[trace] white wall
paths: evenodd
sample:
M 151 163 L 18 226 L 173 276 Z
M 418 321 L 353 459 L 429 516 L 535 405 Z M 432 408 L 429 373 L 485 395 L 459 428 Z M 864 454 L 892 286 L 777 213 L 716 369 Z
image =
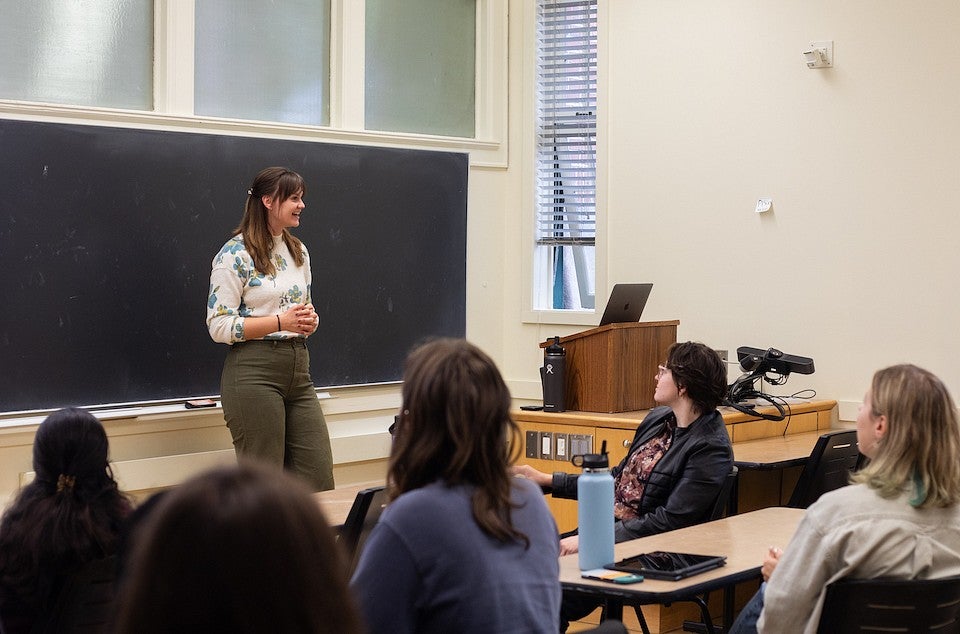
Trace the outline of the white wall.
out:
M 609 281 L 653 281 L 655 285 L 644 319 L 680 319 L 679 339 L 700 339 L 716 348 L 771 347 L 814 358 L 817 370 L 811 377 L 795 375 L 776 394 L 814 387 L 821 397 L 841 399 L 841 417 L 851 417 L 875 369 L 898 362 L 915 362 L 942 376 L 955 396 L 960 395 L 960 343 L 955 326 L 960 306 L 955 284 L 960 266 L 958 200 L 960 196 L 960 4 L 950 1 L 803 0 L 710 0 L 601 0 L 601 34 L 607 54 L 600 71 L 606 99 L 599 108 L 607 142 L 598 151 L 608 180 L 606 248 Z M 506 284 L 504 355 L 506 373 L 528 392 L 536 387 L 537 342 L 553 332 L 516 323 L 515 288 Z M 811 40 L 835 40 L 834 68 L 809 70 L 799 55 Z M 758 197 L 772 197 L 774 210 L 763 216 L 753 212 Z M 511 92 L 511 113 L 518 108 Z

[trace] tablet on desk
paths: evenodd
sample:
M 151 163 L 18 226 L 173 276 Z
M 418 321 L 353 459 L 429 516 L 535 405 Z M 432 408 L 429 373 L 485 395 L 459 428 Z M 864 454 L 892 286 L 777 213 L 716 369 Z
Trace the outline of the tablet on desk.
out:
M 702 555 L 661 551 L 656 551 L 627 558 L 609 565 L 605 568 L 642 575 L 649 579 L 678 580 L 725 565 L 726 557 L 722 556 Z

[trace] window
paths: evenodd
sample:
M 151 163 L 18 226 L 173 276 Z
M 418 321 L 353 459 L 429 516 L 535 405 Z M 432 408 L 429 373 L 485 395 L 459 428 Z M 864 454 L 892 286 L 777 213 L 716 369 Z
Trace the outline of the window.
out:
M 118 3 L 114 0 L 92 0 L 85 2 L 63 2 L 59 0 L 32 0 L 28 2 L 3 2 L 3 18 L 0 22 L 0 98 L 4 99 L 150 111 L 153 107 L 154 8 L 152 0 L 136 0 Z
M 421 133 L 469 138 L 475 136 L 475 100 L 476 0 L 367 0 L 365 22 L 365 119 L 367 129 Z
M 285 0 L 281 2 L 218 0 L 34 0 L 28 2 L 0 1 L 0 116 L 110 123 L 133 126 L 170 126 L 192 130 L 324 140 L 337 142 L 469 151 L 472 165 L 507 168 L 508 0 Z
M 597 0 L 538 0 L 537 27 L 537 60 L 536 89 L 537 127 L 534 283 L 534 309 L 593 309 L 595 305 L 596 166 L 597 74 Z
M 195 26 L 195 114 L 231 118 L 315 125 L 329 125 L 329 75 L 330 1 L 302 0 L 286 0 L 281 4 L 236 2 L 232 0 L 205 0 L 196 3 Z

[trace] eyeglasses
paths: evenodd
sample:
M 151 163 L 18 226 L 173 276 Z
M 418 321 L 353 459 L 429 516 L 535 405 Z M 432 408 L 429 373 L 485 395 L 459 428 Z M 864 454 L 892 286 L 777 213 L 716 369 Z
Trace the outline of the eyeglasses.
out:
M 671 369 L 664 365 L 658 365 L 658 372 L 656 376 L 657 379 L 659 379 L 666 373 L 670 371 L 670 370 Z

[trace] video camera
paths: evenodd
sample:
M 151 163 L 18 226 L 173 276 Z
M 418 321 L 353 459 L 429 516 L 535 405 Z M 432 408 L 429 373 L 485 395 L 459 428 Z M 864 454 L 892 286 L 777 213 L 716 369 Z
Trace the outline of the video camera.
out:
M 726 404 L 746 413 L 770 420 L 782 420 L 785 416 L 782 406 L 767 395 L 756 389 L 755 385 L 758 380 L 773 385 L 784 385 L 790 373 L 811 374 L 815 371 L 813 358 L 785 354 L 776 348 L 761 349 L 744 346 L 737 349 L 737 357 L 741 367 L 745 372 L 728 389 Z M 779 416 L 759 414 L 753 406 L 743 406 L 738 404 L 750 399 L 758 399 L 765 400 L 775 405 L 779 412 Z

